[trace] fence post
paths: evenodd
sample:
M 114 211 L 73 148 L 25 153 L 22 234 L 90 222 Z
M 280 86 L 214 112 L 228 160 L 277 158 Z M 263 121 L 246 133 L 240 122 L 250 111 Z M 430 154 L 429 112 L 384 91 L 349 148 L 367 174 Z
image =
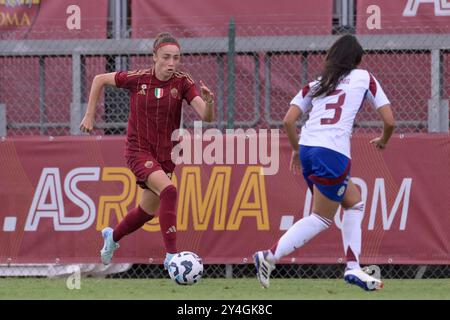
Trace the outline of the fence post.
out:
M 421 265 L 423 266 L 419 266 L 417 272 L 415 276 L 415 279 L 422 279 L 427 269 L 427 265 Z
M 301 87 L 302 87 L 306 86 L 309 82 L 308 67 L 308 52 L 302 52 L 300 56 L 301 66 Z
M 431 97 L 428 101 L 428 133 L 449 132 L 449 114 L 448 101 L 442 99 L 443 87 L 443 64 L 441 52 L 438 48 L 431 50 Z
M 216 93 L 217 100 L 216 98 L 217 104 L 216 102 L 218 114 L 217 115 L 217 126 L 220 131 L 222 131 L 224 126 L 224 72 L 224 56 L 220 54 L 218 54 L 216 60 L 217 58 L 218 71 L 217 94 Z
M 264 56 L 264 81 L 265 85 L 264 89 L 265 103 L 265 118 L 269 126 L 270 124 L 271 126 L 271 118 L 270 114 L 271 110 L 271 60 L 271 54 L 270 52 L 266 52 Z
M 0 104 L 0 137 L 5 137 L 7 134 L 7 128 L 6 111 L 6 105 L 4 104 Z
M 80 54 L 73 54 L 72 57 L 72 102 L 70 106 L 70 135 L 79 135 L 80 133 L 79 125 L 82 119 L 82 113 L 83 111 L 81 105 L 81 58 Z
M 114 39 L 120 39 L 127 38 L 126 34 L 127 28 L 127 8 L 126 1 L 114 0 L 113 9 L 113 24 L 112 28 L 113 28 Z M 125 70 L 128 68 L 127 63 L 127 58 L 120 55 L 115 56 L 115 70 L 118 71 Z
M 39 108 L 40 134 L 42 135 L 46 135 L 47 133 L 47 129 L 45 125 L 47 124 L 47 114 L 45 96 L 45 87 L 46 89 L 45 81 L 46 77 L 45 70 L 45 57 L 40 55 L 39 60 Z
M 231 264 L 226 264 L 225 269 L 225 274 L 226 272 L 225 276 L 228 280 L 229 279 L 233 278 L 233 265 Z
M 227 81 L 228 85 L 227 92 L 227 109 L 228 107 L 227 114 L 228 112 L 227 121 L 227 128 L 230 129 L 234 128 L 234 119 L 235 97 L 235 63 L 234 59 L 235 55 L 235 23 L 232 17 L 229 24 L 228 45 L 228 53 L 227 55 L 228 59 L 227 63 L 228 67 L 227 74 Z
M 255 102 L 254 103 L 255 113 L 254 117 L 255 125 L 259 120 L 260 122 L 261 114 L 261 87 L 260 66 L 260 57 L 258 53 L 254 53 L 254 61 L 255 65 L 254 72 L 254 76 L 255 80 L 253 89 Z

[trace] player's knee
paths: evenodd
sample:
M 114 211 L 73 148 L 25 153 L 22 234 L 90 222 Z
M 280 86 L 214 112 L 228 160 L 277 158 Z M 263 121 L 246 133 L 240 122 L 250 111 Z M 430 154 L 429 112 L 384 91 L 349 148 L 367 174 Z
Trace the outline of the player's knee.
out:
M 157 215 L 159 205 L 159 201 L 155 203 L 156 202 L 143 201 L 142 199 L 141 201 L 139 204 L 139 205 L 144 212 L 150 215 L 154 215 L 153 216 Z
M 157 215 L 158 210 L 160 202 L 159 196 L 153 191 L 149 189 L 144 189 L 142 195 L 139 205 L 147 214 L 156 215 Z
M 365 203 L 362 201 L 360 201 L 353 205 L 348 207 L 349 208 L 345 208 L 345 210 L 356 210 L 362 212 L 364 212 L 364 207 Z
M 160 199 L 163 200 L 171 201 L 175 202 L 177 198 L 177 188 L 173 185 L 172 184 L 163 189 L 160 194 Z

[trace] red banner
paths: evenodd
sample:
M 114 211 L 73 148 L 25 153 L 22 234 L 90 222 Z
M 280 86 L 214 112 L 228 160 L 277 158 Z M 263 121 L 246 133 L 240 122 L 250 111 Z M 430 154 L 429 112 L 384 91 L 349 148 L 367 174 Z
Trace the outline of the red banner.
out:
M 241 36 L 258 36 L 265 35 L 269 36 L 307 34 L 330 34 L 332 23 L 332 1 L 325 0 L 309 1 L 299 1 L 285 0 L 273 1 L 247 0 L 208 1 L 200 0 L 181 1 L 173 0 L 158 1 L 132 0 L 132 37 L 137 38 L 153 37 L 158 33 L 164 31 L 172 32 L 176 37 L 227 36 L 230 19 L 234 18 L 236 25 L 236 35 Z
M 106 38 L 108 0 L 103 0 L 92 1 L 86 0 L 80 0 L 76 1 L 68 0 L 48 1 L 50 0 L 0 0 L 0 38 L 17 40 L 28 39 L 69 39 Z
M 28 138 L 6 139 L 0 142 L 0 263 L 54 263 L 56 258 L 62 263 L 86 263 L 99 262 L 99 251 L 102 245 L 100 230 L 106 226 L 114 226 L 139 201 L 140 189 L 136 187 L 133 175 L 126 167 L 123 156 L 124 142 L 123 137 L 61 137 L 57 138 Z M 256 150 L 251 144 L 246 147 L 245 164 L 231 164 L 228 158 L 213 165 L 207 156 L 210 140 L 204 139 L 204 151 L 193 148 L 192 163 L 178 166 L 174 181 L 178 189 L 178 249 L 196 251 L 208 263 L 250 263 L 253 251 L 270 247 L 294 221 L 309 213 L 312 198 L 302 178 L 292 175 L 288 170 L 290 150 L 286 137 L 282 137 L 279 142 L 269 144 L 267 153 L 263 157 L 261 139 Z M 381 152 L 368 143 L 370 136 L 358 136 L 352 138 L 352 178 L 361 191 L 366 204 L 363 232 L 362 263 L 425 264 L 450 264 L 450 170 L 450 137 L 446 135 L 417 135 L 394 137 L 385 151 Z M 114 258 L 114 262 L 161 263 L 164 253 L 158 222 L 156 220 L 121 240 L 121 246 Z M 282 261 L 297 263 L 337 263 L 344 259 L 340 229 L 340 214 L 336 216 L 334 226 Z M 228 137 L 222 146 L 229 148 Z M 246 138 L 247 143 L 252 144 L 252 138 Z
M 364 34 L 402 34 L 407 33 L 411 34 L 424 33 L 440 33 L 442 34 L 450 32 L 450 1 L 446 0 L 404 0 L 400 1 L 384 0 L 357 0 L 357 33 Z

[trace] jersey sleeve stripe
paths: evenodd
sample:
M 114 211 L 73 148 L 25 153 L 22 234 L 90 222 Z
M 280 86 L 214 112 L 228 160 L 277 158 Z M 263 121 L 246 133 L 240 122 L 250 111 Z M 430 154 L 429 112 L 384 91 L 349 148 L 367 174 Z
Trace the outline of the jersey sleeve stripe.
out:
M 302 90 L 302 96 L 303 98 L 306 97 L 306 96 L 310 90 L 310 86 L 308 85 L 306 85 Z
M 377 90 L 377 86 L 374 78 L 370 72 L 369 74 L 369 79 L 370 77 L 369 84 L 369 89 L 373 97 L 377 96 L 376 95 Z
M 176 71 L 175 74 L 176 76 L 181 78 L 184 77 L 192 84 L 195 83 L 191 76 L 188 73 L 180 71 Z

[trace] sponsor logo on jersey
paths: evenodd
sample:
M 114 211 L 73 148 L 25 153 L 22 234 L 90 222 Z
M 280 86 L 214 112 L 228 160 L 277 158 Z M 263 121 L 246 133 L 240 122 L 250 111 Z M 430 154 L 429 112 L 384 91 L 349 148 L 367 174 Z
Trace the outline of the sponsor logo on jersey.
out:
M 140 95 L 146 95 L 147 86 L 146 84 L 142 84 L 141 86 L 141 90 L 137 93 Z

